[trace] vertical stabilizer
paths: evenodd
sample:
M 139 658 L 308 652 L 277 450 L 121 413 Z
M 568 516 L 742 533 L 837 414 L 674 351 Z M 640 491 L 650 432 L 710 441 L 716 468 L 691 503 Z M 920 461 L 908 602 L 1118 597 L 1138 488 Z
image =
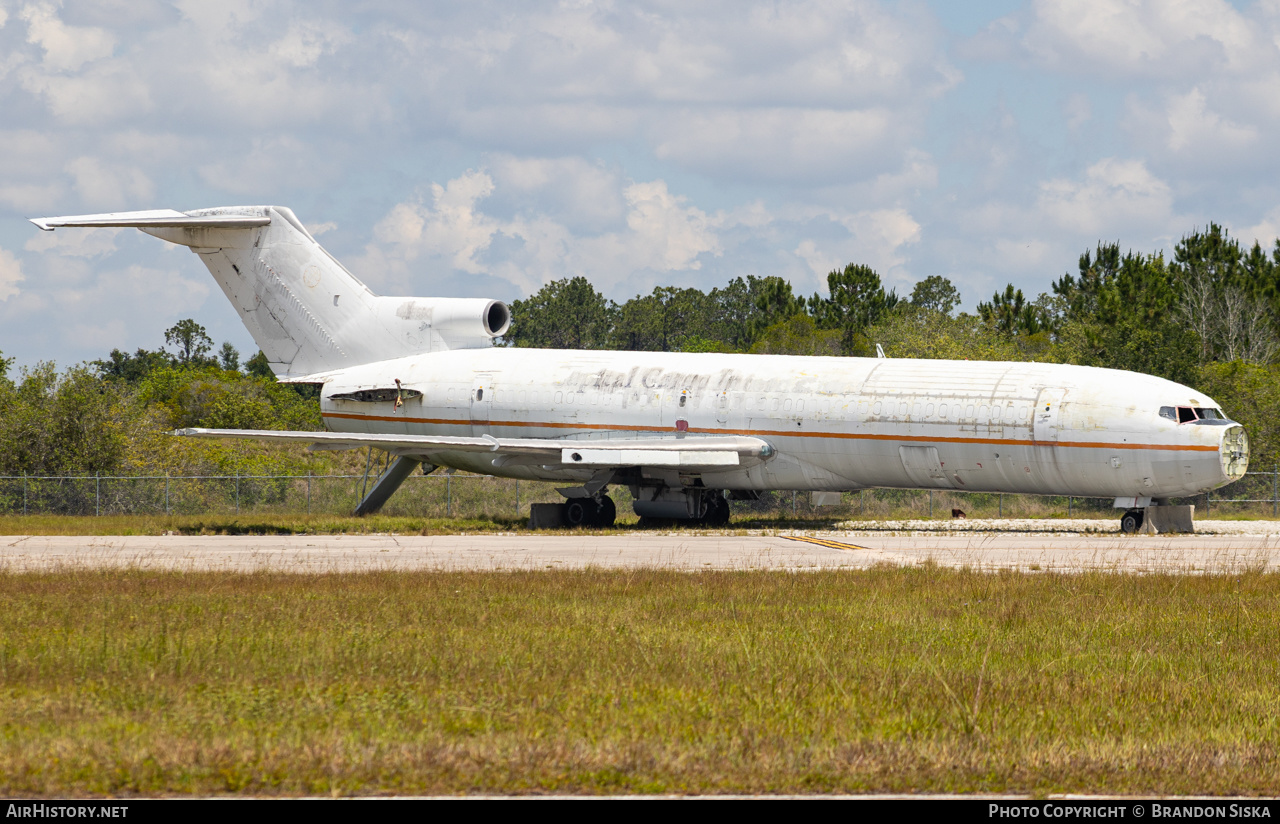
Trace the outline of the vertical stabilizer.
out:
M 279 377 L 287 379 L 323 373 L 353 365 L 448 349 L 487 346 L 507 329 L 509 313 L 504 303 L 481 299 L 378 297 L 322 248 L 288 208 L 272 206 L 206 208 L 185 213 L 168 210 L 33 219 L 42 230 L 64 227 L 131 226 L 169 242 L 190 247 L 207 266 Z

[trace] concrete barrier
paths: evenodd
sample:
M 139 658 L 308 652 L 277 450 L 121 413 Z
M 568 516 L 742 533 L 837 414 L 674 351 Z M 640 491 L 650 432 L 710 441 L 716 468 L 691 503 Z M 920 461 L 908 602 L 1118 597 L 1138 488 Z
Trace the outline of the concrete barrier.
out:
M 564 503 L 535 503 L 530 505 L 530 516 L 527 528 L 534 529 L 557 528 L 564 525 Z
M 1143 525 L 1140 531 L 1146 534 L 1194 533 L 1194 505 L 1147 506 L 1144 511 Z

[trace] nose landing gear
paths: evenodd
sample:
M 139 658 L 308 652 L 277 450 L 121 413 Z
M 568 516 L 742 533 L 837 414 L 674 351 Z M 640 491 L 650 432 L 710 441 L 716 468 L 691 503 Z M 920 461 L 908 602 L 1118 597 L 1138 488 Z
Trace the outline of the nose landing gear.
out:
M 1145 514 L 1145 510 L 1141 508 L 1134 508 L 1126 511 L 1121 519 L 1121 532 L 1128 534 L 1136 533 L 1143 525 Z

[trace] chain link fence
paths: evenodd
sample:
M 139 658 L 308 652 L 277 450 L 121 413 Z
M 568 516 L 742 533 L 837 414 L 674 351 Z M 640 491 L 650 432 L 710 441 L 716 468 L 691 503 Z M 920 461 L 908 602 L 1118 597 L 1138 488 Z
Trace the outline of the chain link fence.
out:
M 94 515 L 157 514 L 220 516 L 247 514 L 349 516 L 376 479 L 374 475 L 182 475 L 0 476 L 0 515 Z M 950 518 L 956 509 L 969 518 L 1119 517 L 1111 499 L 916 490 L 877 489 L 840 494 L 838 504 L 829 496 L 819 506 L 808 493 L 764 492 L 758 500 L 733 502 L 734 515 L 761 518 L 885 519 Z M 518 481 L 490 476 L 445 473 L 410 476 L 379 513 L 387 516 L 513 520 L 528 517 L 530 504 L 562 501 L 554 483 Z M 1216 493 L 1172 501 L 1197 506 L 1197 517 L 1277 517 L 1280 513 L 1280 471 L 1256 472 Z M 613 487 L 610 492 L 623 519 L 630 516 L 631 497 L 626 487 Z

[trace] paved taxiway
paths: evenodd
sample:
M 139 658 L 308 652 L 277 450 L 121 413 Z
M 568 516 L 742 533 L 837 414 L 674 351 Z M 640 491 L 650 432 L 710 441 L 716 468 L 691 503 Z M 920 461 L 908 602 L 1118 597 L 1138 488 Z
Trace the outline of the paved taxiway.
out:
M 892 534 L 839 532 L 786 535 L 734 534 L 492 535 L 409 536 L 381 535 L 291 536 L 0 536 L 0 570 L 31 571 L 69 567 L 143 567 L 152 569 L 317 572 L 389 570 L 527 570 L 570 568 L 767 569 L 795 570 L 869 567 L 878 564 L 912 566 L 930 562 L 949 567 L 1054 571 L 1224 572 L 1280 568 L 1280 536 L 1275 533 L 1144 536 L 989 532 Z

